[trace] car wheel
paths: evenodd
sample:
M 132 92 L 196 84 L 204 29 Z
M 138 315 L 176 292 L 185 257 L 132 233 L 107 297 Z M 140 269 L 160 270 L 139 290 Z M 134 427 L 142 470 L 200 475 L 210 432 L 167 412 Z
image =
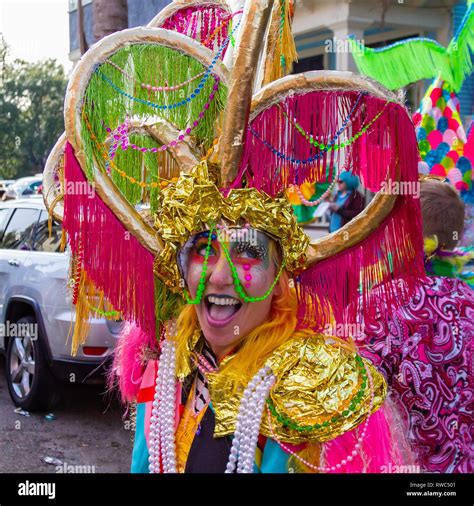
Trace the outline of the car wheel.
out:
M 51 409 L 59 403 L 60 396 L 58 385 L 49 369 L 43 349 L 40 337 L 32 336 L 28 331 L 17 337 L 10 337 L 7 348 L 6 367 L 7 382 L 10 395 L 15 405 L 30 411 Z M 17 324 L 29 324 L 23 326 L 24 329 L 37 322 L 33 316 L 26 316 L 18 319 Z

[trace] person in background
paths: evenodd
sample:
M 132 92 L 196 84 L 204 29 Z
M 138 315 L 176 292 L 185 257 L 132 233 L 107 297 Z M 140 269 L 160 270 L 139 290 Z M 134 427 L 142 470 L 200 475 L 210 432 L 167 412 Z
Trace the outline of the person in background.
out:
M 364 198 L 357 190 L 359 183 L 359 178 L 348 171 L 344 171 L 340 173 L 338 180 L 338 191 L 335 198 L 335 201 L 330 204 L 329 209 L 332 211 L 329 231 L 331 233 L 339 229 L 360 213 L 364 208 Z
M 421 182 L 420 197 L 423 227 L 425 258 L 425 268 L 428 275 L 437 275 L 451 278 L 458 277 L 474 288 L 474 274 L 465 272 L 465 265 L 474 260 L 474 247 L 456 248 L 463 235 L 465 212 L 465 204 L 453 186 L 447 183 L 434 179 L 428 179 Z
M 441 473 L 474 473 L 472 454 L 474 419 L 472 408 L 472 337 L 474 333 L 474 292 L 457 274 L 453 264 L 446 261 L 453 258 L 452 251 L 461 237 L 464 224 L 464 205 L 457 193 L 449 184 L 430 179 L 422 182 L 420 194 L 425 253 L 426 282 L 420 286 L 403 307 L 391 311 L 384 304 L 383 297 L 372 301 L 379 309 L 374 318 L 365 318 L 362 334 L 355 339 L 364 357 L 372 360 L 385 377 L 397 404 L 409 426 L 408 437 L 416 453 L 422 472 Z

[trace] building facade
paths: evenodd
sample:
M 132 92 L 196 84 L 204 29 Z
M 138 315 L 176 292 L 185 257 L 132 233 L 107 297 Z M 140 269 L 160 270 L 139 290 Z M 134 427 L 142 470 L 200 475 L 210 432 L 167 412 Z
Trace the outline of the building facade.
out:
M 348 46 L 347 38 L 350 34 L 369 47 L 381 47 L 409 37 L 430 37 L 446 47 L 458 27 L 466 10 L 466 1 L 450 0 L 295 0 L 294 34 L 299 60 L 294 68 L 294 72 L 323 69 L 356 71 L 356 67 Z M 144 26 L 165 6 L 171 2 L 168 0 L 128 0 L 128 27 Z M 459 95 L 463 122 L 467 126 L 473 113 L 474 85 L 474 75 L 467 78 Z M 78 60 L 80 56 L 78 37 L 77 0 L 69 0 L 70 51 L 69 56 L 73 62 Z M 407 88 L 407 103 L 412 110 L 417 108 L 430 81 L 426 81 L 413 84 Z M 82 0 L 84 16 L 84 30 L 88 45 L 94 44 L 92 0 Z

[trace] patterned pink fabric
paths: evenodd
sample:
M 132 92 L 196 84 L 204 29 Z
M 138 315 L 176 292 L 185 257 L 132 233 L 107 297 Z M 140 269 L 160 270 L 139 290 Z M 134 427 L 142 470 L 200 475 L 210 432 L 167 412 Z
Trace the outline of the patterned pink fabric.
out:
M 410 440 L 417 452 L 422 471 L 446 473 L 472 473 L 474 456 L 472 440 L 473 429 L 472 338 L 474 331 L 474 292 L 461 280 L 439 277 L 430 277 L 426 285 L 419 288 L 409 304 L 394 313 L 392 318 L 387 317 L 380 304 L 378 313 L 371 319 L 365 321 L 364 335 L 356 339 L 363 355 L 372 360 L 385 375 L 391 388 L 393 397 L 410 426 Z

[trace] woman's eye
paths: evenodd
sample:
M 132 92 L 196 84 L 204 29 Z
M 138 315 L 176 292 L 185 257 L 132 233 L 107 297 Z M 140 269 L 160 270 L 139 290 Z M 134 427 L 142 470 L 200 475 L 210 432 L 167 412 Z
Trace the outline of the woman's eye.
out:
M 206 254 L 207 247 L 207 243 L 203 243 L 205 244 L 198 245 L 196 249 L 198 255 L 205 256 Z M 209 252 L 209 254 L 210 256 L 215 254 L 215 251 L 213 247 L 211 245 Z
M 236 253 L 243 257 L 255 259 L 262 259 L 266 254 L 266 249 L 261 245 L 255 245 L 248 243 L 238 243 L 235 249 Z

